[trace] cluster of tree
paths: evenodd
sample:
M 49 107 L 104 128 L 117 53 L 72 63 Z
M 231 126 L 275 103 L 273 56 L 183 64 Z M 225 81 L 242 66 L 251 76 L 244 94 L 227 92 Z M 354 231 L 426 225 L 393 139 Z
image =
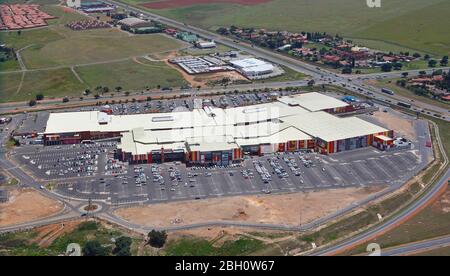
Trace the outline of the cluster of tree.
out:
M 11 59 L 16 57 L 15 52 L 13 48 L 4 47 L 0 47 L 0 62 L 5 62 Z
M 165 244 L 167 239 L 167 235 L 165 231 L 160 231 L 152 230 L 152 231 L 148 233 L 148 244 L 153 247 L 158 248 L 162 248 Z
M 442 74 L 443 78 L 443 81 L 438 82 L 436 85 L 439 89 L 445 90 L 450 92 L 450 70 L 447 72 Z

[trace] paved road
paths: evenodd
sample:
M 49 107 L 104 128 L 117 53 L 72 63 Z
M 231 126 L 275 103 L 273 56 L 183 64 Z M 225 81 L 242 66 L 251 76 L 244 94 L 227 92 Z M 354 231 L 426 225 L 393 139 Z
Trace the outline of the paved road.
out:
M 381 254 L 383 256 L 401 256 L 417 254 L 437 249 L 446 247 L 450 247 L 450 236 L 444 236 L 446 237 L 441 237 L 429 240 L 418 242 L 407 244 L 400 246 L 392 248 L 382 249 Z

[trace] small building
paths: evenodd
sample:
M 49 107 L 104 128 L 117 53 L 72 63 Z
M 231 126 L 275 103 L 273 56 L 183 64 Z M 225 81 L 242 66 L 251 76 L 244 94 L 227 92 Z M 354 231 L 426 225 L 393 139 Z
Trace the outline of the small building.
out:
M 118 21 L 118 25 L 122 26 L 129 29 L 138 28 L 148 27 L 152 25 L 151 22 L 146 21 L 135 17 L 129 17 Z
M 266 62 L 255 58 L 245 58 L 247 59 L 234 60 L 230 61 L 231 65 L 237 69 L 240 73 L 247 77 L 261 76 L 264 75 L 273 73 L 275 68 L 272 64 Z
M 194 34 L 187 32 L 182 32 L 177 34 L 177 38 L 189 43 L 196 43 L 198 40 L 198 36 Z
M 197 43 L 196 42 L 196 46 L 201 49 L 207 49 L 214 48 L 216 47 L 216 43 L 213 41 L 202 41 Z
M 375 137 L 374 135 L 373 146 L 381 150 L 387 150 L 394 147 L 394 139 L 390 137 L 383 135 L 376 135 Z
M 67 0 L 66 3 L 67 7 L 72 8 L 78 9 L 81 8 L 81 0 Z

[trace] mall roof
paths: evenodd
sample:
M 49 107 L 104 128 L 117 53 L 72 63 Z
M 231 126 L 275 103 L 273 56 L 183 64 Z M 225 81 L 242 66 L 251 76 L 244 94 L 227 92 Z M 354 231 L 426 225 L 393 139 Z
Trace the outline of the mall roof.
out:
M 310 93 L 300 94 L 292 96 L 287 96 L 279 98 L 278 101 L 291 106 L 299 106 L 304 108 L 312 112 L 343 107 L 348 106 L 348 103 L 346 103 L 333 97 L 328 96 L 317 92 Z
M 386 132 L 389 130 L 355 117 L 340 118 L 332 115 L 326 112 L 321 111 L 319 112 L 313 112 L 295 116 L 287 117 L 283 119 L 283 122 L 294 126 L 300 130 L 314 137 L 317 137 L 324 141 L 329 142 L 380 133 Z
M 130 115 L 108 115 L 99 111 L 56 113 L 50 114 L 47 124 L 45 134 L 75 133 L 88 132 L 121 132 L 123 136 L 121 146 L 128 152 L 138 153 L 171 148 L 178 150 L 185 150 L 191 140 L 200 143 L 191 143 L 191 147 L 199 150 L 225 148 L 233 148 L 235 143 L 241 145 L 252 145 L 304 140 L 316 137 L 326 141 L 333 141 L 385 132 L 388 130 L 355 117 L 341 118 L 322 111 L 312 112 L 314 110 L 328 109 L 347 105 L 343 102 L 319 93 L 308 93 L 290 97 L 284 97 L 277 101 L 270 103 L 225 109 L 208 107 L 191 111 Z M 227 140 L 223 143 L 208 143 L 204 137 L 221 137 L 225 140 L 232 136 L 233 144 Z

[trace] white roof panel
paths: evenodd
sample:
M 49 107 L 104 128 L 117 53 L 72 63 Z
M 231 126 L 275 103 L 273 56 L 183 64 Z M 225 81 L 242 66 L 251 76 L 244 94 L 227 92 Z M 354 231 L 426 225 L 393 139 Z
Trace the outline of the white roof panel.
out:
M 299 106 L 313 112 L 318 111 L 337 108 L 344 107 L 348 106 L 348 104 L 333 97 L 322 94 L 317 92 L 308 93 L 300 94 L 292 96 L 287 96 L 279 98 L 278 101 L 291 106 Z

